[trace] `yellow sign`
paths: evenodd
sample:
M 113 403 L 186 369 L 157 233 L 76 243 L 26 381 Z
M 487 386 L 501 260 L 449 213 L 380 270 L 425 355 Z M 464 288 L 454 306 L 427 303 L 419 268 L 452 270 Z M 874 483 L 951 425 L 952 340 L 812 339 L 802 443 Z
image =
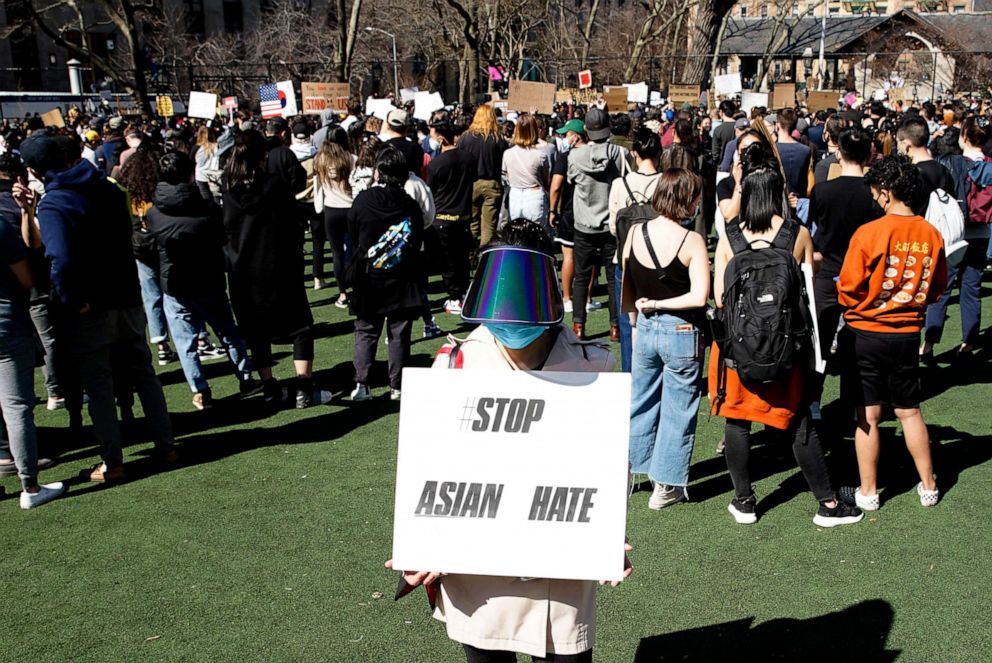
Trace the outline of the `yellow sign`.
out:
M 175 114 L 171 97 L 162 95 L 164 96 L 156 96 L 156 107 L 158 115 L 165 117 L 170 117 Z

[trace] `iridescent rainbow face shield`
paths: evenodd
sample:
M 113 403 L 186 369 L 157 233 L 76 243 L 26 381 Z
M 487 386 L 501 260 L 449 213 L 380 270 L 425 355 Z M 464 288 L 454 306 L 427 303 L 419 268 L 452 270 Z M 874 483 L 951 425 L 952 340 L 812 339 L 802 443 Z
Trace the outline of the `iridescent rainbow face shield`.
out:
M 553 325 L 561 322 L 564 316 L 564 308 L 553 258 L 541 252 L 519 247 L 496 247 L 480 253 L 478 269 L 463 301 L 462 317 L 466 322 L 481 323 L 507 323 Z

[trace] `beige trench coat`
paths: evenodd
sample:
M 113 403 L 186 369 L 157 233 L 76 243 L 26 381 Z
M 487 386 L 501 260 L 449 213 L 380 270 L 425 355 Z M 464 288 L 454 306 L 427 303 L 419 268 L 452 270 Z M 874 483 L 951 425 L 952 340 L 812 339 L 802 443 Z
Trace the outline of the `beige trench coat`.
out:
M 553 653 L 567 655 L 580 653 L 592 648 L 595 641 L 596 581 L 517 578 L 452 574 L 443 577 L 434 617 L 446 623 L 447 635 L 455 641 L 488 650 L 506 650 L 539 657 Z M 610 372 L 614 369 L 614 358 L 608 347 L 598 343 L 580 342 L 570 329 L 563 326 L 544 367 L 543 371 Z M 516 370 L 488 330 L 481 325 L 460 345 L 464 369 Z M 434 368 L 447 368 L 450 361 L 443 349 L 434 362 Z

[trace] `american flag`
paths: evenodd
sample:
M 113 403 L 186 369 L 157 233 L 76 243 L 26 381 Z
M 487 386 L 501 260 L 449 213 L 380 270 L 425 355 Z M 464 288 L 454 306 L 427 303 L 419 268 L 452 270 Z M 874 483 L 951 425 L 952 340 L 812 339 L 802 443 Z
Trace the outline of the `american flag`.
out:
M 264 119 L 281 116 L 283 107 L 285 103 L 285 97 L 278 89 L 276 84 L 271 83 L 259 86 L 261 116 Z

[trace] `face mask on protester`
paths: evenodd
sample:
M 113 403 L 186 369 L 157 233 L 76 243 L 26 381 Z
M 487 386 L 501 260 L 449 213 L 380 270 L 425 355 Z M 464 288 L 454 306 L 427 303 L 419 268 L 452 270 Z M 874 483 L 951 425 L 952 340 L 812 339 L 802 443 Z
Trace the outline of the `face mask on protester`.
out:
M 548 327 L 541 325 L 510 323 L 498 323 L 492 322 L 483 324 L 493 335 L 500 344 L 507 348 L 517 350 L 528 346 L 539 338 Z
M 556 137 L 557 149 L 560 153 L 565 153 L 569 151 L 572 147 L 571 142 L 566 138 Z
M 439 150 L 441 146 L 440 143 L 432 138 L 428 138 L 428 143 L 430 150 L 435 152 Z

